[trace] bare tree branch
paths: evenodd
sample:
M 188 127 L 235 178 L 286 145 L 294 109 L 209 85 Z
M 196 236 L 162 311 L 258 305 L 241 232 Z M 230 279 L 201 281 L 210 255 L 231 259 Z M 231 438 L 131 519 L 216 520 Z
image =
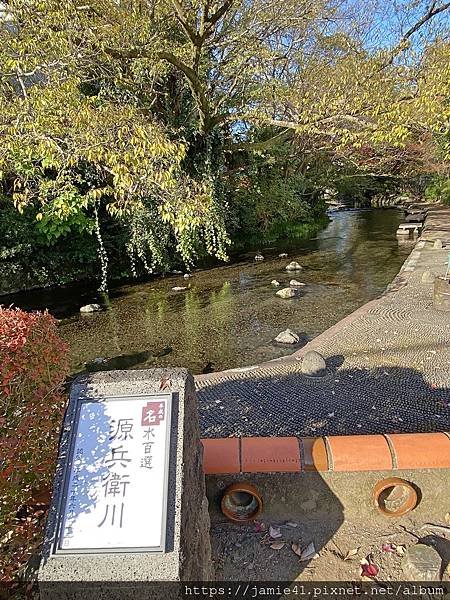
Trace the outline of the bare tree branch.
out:
M 214 26 L 226 13 L 231 7 L 234 1 L 235 0 L 226 0 L 222 6 L 213 14 L 207 17 L 206 19 L 208 23 L 208 30 L 210 31 Z
M 269 148 L 277 144 L 288 140 L 293 137 L 294 133 L 293 129 L 284 129 L 284 130 L 268 139 L 263 141 L 255 142 L 245 142 L 232 144 L 225 146 L 224 150 L 227 152 L 244 151 L 250 150 L 248 151 L 264 150 Z
M 436 6 L 436 2 L 432 1 L 428 10 L 414 25 L 410 27 L 402 37 L 397 45 L 391 53 L 387 60 L 382 63 L 380 70 L 392 65 L 395 59 L 407 46 L 408 40 L 422 27 L 434 17 L 450 8 L 450 2 L 447 2 L 439 6 Z
M 185 32 L 194 45 L 195 46 L 199 46 L 201 43 L 201 39 L 197 32 L 191 27 L 189 23 L 186 15 L 182 5 L 178 0 L 170 0 L 174 8 L 177 18 Z

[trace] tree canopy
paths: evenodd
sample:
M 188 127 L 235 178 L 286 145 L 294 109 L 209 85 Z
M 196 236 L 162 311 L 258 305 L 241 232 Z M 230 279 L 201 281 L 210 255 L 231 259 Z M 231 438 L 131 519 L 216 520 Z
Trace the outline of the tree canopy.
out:
M 281 5 L 275 0 L 11 0 L 3 4 L 0 34 L 0 130 L 2 137 L 0 168 L 4 197 L 12 200 L 19 211 L 34 211 L 36 223 L 49 242 L 75 231 L 92 231 L 102 242 L 100 211 L 106 211 L 128 231 L 128 250 L 135 264 L 150 271 L 167 267 L 174 250 L 188 266 L 204 251 L 224 260 L 229 242 L 230 214 L 246 202 L 255 206 L 263 198 L 266 220 L 270 221 L 266 196 L 287 198 L 301 216 L 324 189 L 343 177 L 396 176 L 435 172 L 449 176 L 450 60 L 449 20 L 450 2 L 425 0 L 395 2 L 338 0 L 287 0 Z M 105 276 L 107 255 L 100 249 Z

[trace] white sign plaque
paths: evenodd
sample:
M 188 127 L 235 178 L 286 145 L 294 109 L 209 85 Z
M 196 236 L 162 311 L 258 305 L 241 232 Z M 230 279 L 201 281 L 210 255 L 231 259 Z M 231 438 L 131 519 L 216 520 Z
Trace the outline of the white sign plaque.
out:
M 69 464 L 65 476 L 65 491 L 60 512 L 59 532 L 56 552 L 98 552 L 165 551 L 166 513 L 170 442 L 171 394 L 156 394 L 143 396 L 127 396 L 81 400 L 78 408 Z

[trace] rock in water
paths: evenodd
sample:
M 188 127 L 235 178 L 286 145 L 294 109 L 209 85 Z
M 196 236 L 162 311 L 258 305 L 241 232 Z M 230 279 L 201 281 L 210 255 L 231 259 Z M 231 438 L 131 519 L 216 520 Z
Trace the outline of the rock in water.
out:
M 419 543 L 407 549 L 406 564 L 404 568 L 404 572 L 408 581 L 440 581 L 441 558 L 437 551 L 433 548 L 424 544 Z
M 95 358 L 94 358 L 92 362 L 94 365 L 103 364 L 106 362 L 107 362 L 107 358 L 99 357 Z M 87 364 L 89 363 L 84 363 Z
M 289 285 L 295 287 L 305 286 L 307 284 L 298 281 L 294 279 L 290 281 Z
M 286 253 L 281 253 L 277 256 L 279 256 L 279 258 L 285 258 L 289 255 Z
M 271 285 L 275 286 L 279 286 L 281 284 L 276 280 L 272 280 L 271 283 Z
M 289 329 L 286 329 L 286 330 L 280 333 L 275 339 L 276 342 L 286 344 L 295 344 L 299 342 L 299 336 Z
M 425 214 L 423 213 L 411 213 L 413 214 L 408 214 L 405 218 L 405 222 L 408 223 L 419 223 L 419 224 L 423 222 L 425 218 Z
M 165 347 L 160 351 L 156 353 L 153 354 L 154 357 L 160 358 L 165 356 L 169 354 L 173 351 L 172 347 Z
M 303 268 L 298 262 L 294 261 L 293 261 L 287 265 L 286 268 L 287 271 L 293 271 L 302 270 Z
M 443 243 L 441 239 L 437 239 L 434 243 L 433 248 L 436 249 L 442 249 L 443 247 Z
M 436 277 L 434 273 L 429 270 L 427 270 L 423 272 L 422 277 L 422 283 L 426 283 L 430 284 L 434 283 L 435 277 Z
M 208 362 L 205 366 L 202 371 L 203 374 L 208 374 L 214 372 L 214 363 L 212 362 Z
M 296 291 L 290 288 L 284 288 L 275 293 L 277 294 L 276 295 L 284 299 L 287 299 L 292 298 L 296 296 Z
M 262 261 L 264 260 L 264 256 L 262 254 L 258 253 L 258 255 L 257 253 L 254 259 L 256 261 Z
M 318 377 L 322 376 L 326 374 L 326 364 L 325 360 L 321 354 L 315 351 L 310 351 L 305 354 L 302 362 L 301 369 L 302 373 L 309 376 L 314 376 Z
M 92 303 L 94 304 L 91 304 L 85 305 L 80 308 L 80 313 L 89 313 L 102 311 L 102 306 L 99 304 Z

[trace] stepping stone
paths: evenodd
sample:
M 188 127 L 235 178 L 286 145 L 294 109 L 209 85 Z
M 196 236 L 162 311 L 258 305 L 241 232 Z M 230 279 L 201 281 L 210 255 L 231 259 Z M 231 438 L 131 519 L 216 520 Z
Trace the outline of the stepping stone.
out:
M 290 288 L 283 288 L 283 289 L 276 292 L 276 295 L 284 299 L 287 299 L 295 297 L 297 295 L 295 291 L 296 290 L 294 290 Z
M 327 372 L 325 359 L 321 354 L 315 351 L 308 351 L 303 358 L 301 368 L 302 373 L 309 376 L 318 377 L 324 376 Z
M 286 330 L 280 333 L 275 339 L 276 342 L 286 344 L 294 344 L 299 342 L 299 337 L 296 333 L 289 329 L 286 329 Z
M 293 261 L 287 265 L 286 268 L 287 271 L 293 271 L 302 270 L 303 268 L 298 262 L 294 261 Z
M 89 313 L 102 311 L 102 306 L 99 304 L 87 304 L 89 305 L 82 306 L 80 309 L 80 313 Z

